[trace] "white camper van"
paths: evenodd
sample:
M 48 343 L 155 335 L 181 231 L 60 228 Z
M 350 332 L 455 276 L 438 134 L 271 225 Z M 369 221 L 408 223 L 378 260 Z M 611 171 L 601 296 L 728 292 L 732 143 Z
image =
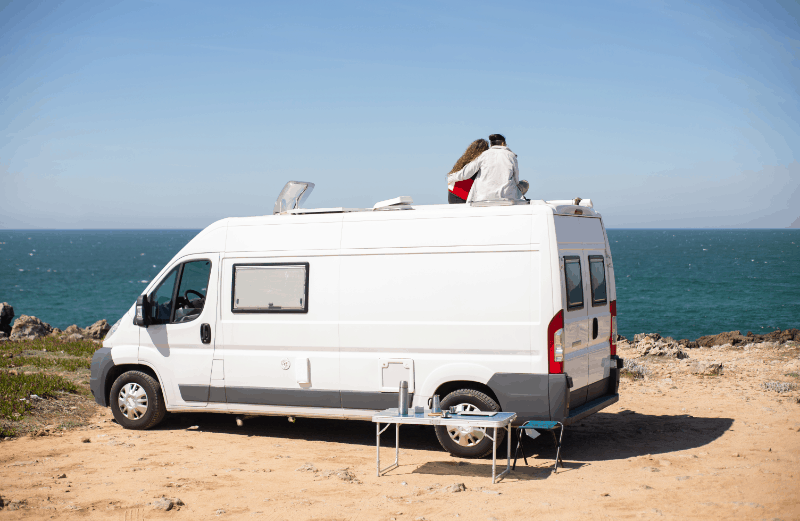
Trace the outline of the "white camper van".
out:
M 145 429 L 156 425 L 167 412 L 203 411 L 255 415 L 368 419 L 378 410 L 397 406 L 398 384 L 406 380 L 413 405 L 425 406 L 432 395 L 440 395 L 442 407 L 517 412 L 517 423 L 534 418 L 572 423 L 617 401 L 620 361 L 616 355 L 616 308 L 613 264 L 602 219 L 588 201 L 505 201 L 455 205 L 413 205 L 408 197 L 390 200 L 370 209 L 301 209 L 310 184 L 291 182 L 285 188 L 272 216 L 221 219 L 198 234 L 155 277 L 128 313 L 112 329 L 92 360 L 91 390 L 98 404 L 111 407 L 116 420 L 127 429 Z M 479 457 L 491 450 L 492 442 L 479 430 L 437 427 L 437 437 L 446 450 L 461 457 Z

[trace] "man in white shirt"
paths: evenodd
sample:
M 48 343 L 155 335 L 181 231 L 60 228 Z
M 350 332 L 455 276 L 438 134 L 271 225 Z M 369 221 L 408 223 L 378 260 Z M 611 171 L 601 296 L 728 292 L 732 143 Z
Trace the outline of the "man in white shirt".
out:
M 476 159 L 457 172 L 450 174 L 447 179 L 449 184 L 468 179 L 477 174 L 475 180 L 466 202 L 509 199 L 522 199 L 523 194 L 519 187 L 519 172 L 516 154 L 509 150 L 504 137 L 498 134 L 492 134 L 489 138 L 491 147 Z

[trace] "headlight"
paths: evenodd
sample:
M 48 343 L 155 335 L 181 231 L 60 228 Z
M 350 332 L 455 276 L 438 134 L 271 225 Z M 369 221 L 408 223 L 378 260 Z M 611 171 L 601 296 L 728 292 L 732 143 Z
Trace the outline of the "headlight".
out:
M 127 313 L 121 317 L 113 324 L 108 332 L 105 336 L 103 340 L 108 340 L 114 333 L 118 328 L 123 319 L 127 314 Z

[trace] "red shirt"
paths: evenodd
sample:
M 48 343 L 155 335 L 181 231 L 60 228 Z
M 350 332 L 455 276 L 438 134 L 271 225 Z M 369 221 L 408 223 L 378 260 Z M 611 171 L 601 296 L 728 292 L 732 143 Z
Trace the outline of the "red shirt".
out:
M 474 182 L 474 179 L 466 179 L 468 180 L 460 181 L 455 183 L 453 189 L 449 192 L 465 201 L 467 200 L 470 190 Z

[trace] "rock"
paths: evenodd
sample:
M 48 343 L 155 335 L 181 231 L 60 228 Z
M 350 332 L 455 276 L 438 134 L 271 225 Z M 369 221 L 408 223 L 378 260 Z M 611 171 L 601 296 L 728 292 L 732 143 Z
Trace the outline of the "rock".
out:
M 175 506 L 185 506 L 185 503 L 179 498 L 174 498 L 173 501 Z
M 65 479 L 67 477 L 66 474 L 62 474 L 58 476 L 57 475 L 56 479 Z
M 772 391 L 780 393 L 784 393 L 792 391 L 796 389 L 797 385 L 792 382 L 768 381 L 761 383 L 761 388 L 765 390 Z
M 102 340 L 111 328 L 106 319 L 101 319 L 93 324 L 86 328 L 84 332 L 84 336 L 96 340 Z
M 692 369 L 692 372 L 699 375 L 712 376 L 720 375 L 723 370 L 723 366 L 721 363 L 707 362 L 700 361 L 695 363 Z
M 32 340 L 48 336 L 54 330 L 50 325 L 33 316 L 21 315 L 14 323 L 10 336 L 11 340 Z
M 342 480 L 347 482 L 360 484 L 362 482 L 357 479 L 356 475 L 348 468 L 343 468 L 329 471 L 325 471 L 322 476 L 327 478 L 332 477 L 336 477 Z
M 77 334 L 72 334 L 68 336 L 67 335 L 66 339 L 68 342 L 72 342 L 83 341 L 84 339 L 83 335 Z
M 6 337 L 10 336 L 12 330 L 11 323 L 14 317 L 14 309 L 7 302 L 3 302 L 0 306 L 0 332 L 5 333 Z
M 67 336 L 71 335 L 76 334 L 83 336 L 84 333 L 82 329 L 77 326 L 77 325 L 74 324 L 69 326 L 64 330 L 63 334 L 67 335 Z
M 642 356 L 661 356 L 682 359 L 690 357 L 683 349 L 682 341 L 676 341 L 670 337 L 661 337 L 658 333 L 643 334 L 636 334 L 634 338 L 634 348 L 638 349 Z
M 56 327 L 55 326 L 49 336 L 59 338 L 63 335 L 64 332 L 58 328 Z
M 0 331 L 0 341 L 7 341 L 8 339 L 8 334 L 5 332 L 4 331 Z
M 193 426 L 191 426 L 186 429 L 188 430 L 198 430 L 199 428 L 199 426 L 195 425 Z
M 7 502 L 5 506 L 5 509 L 9 511 L 16 511 L 22 509 L 25 504 L 24 500 L 21 501 L 15 500 L 13 501 Z
M 308 463 L 308 462 L 303 465 L 295 470 L 295 471 L 302 472 L 318 472 L 318 470 L 313 463 Z
M 748 331 L 747 335 L 742 335 L 740 331 L 735 331 L 725 332 L 715 335 L 711 335 L 703 336 L 697 339 L 697 343 L 703 347 L 713 347 L 728 344 L 735 346 L 741 344 L 748 344 L 766 342 L 774 342 L 780 344 L 791 341 L 800 341 L 800 330 L 796 329 L 789 329 L 785 330 L 777 330 L 764 335 L 754 334 Z
M 461 492 L 466 490 L 466 487 L 464 483 L 456 483 L 449 486 L 444 489 L 446 492 L 453 493 Z
M 218 516 L 226 513 L 226 510 L 222 508 L 216 510 L 215 514 Z
M 155 510 L 168 511 L 172 509 L 174 505 L 174 501 L 168 498 L 162 497 L 151 504 L 152 508 Z
M 91 442 L 90 438 L 86 437 L 82 439 L 82 443 L 89 443 Z

